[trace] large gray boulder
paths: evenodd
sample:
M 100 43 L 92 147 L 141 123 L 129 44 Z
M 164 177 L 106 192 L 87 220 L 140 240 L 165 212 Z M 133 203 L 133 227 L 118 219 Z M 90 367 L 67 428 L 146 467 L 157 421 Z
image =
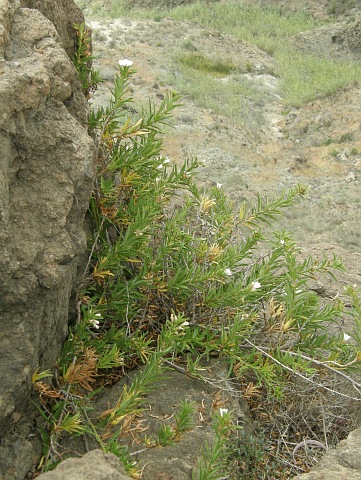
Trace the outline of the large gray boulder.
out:
M 0 478 L 12 479 L 23 478 L 31 464 L 33 451 L 30 427 L 34 409 L 31 402 L 31 375 L 37 369 L 45 369 L 54 367 L 67 333 L 69 302 L 72 292 L 76 287 L 77 267 L 80 255 L 85 251 L 86 239 L 82 226 L 92 187 L 95 170 L 95 156 L 93 143 L 87 132 L 87 104 L 69 55 L 76 41 L 76 33 L 68 27 L 83 18 L 72 0 L 34 2 L 23 0 L 0 0 L 0 227 L 0 320 L 1 324 L 0 345 Z M 73 18 L 66 15 L 73 11 Z M 56 28 L 50 19 L 56 21 Z
M 73 0 L 63 0 L 59 1 L 49 0 L 20 0 L 20 7 L 34 9 L 39 11 L 54 25 L 60 40 L 62 46 L 70 58 L 73 54 L 78 40 L 74 34 L 74 24 L 79 24 L 84 22 L 84 17 L 80 8 L 75 4 Z
M 206 380 L 191 377 L 186 374 L 173 369 L 160 373 L 156 387 L 145 396 L 142 408 L 129 426 L 129 431 L 125 426 L 123 434 L 119 439 L 119 445 L 128 445 L 130 458 L 136 462 L 136 470 L 141 473 L 144 480 L 191 480 L 194 475 L 198 478 L 199 460 L 202 456 L 206 444 L 213 446 L 216 435 L 212 426 L 212 414 L 222 408 L 229 410 L 233 421 L 241 428 L 246 438 L 252 433 L 252 427 L 247 405 L 237 387 L 237 383 L 228 378 L 228 365 L 220 359 L 213 359 L 208 362 L 202 362 L 202 373 Z M 84 441 L 79 438 L 58 438 L 57 452 L 66 456 L 70 452 L 84 455 L 83 460 L 75 459 L 65 461 L 56 467 L 53 472 L 40 475 L 39 480 L 56 480 L 64 478 L 68 480 L 102 480 L 101 473 L 106 466 L 106 457 L 99 452 L 99 444 L 89 435 L 86 443 L 88 449 L 98 452 L 92 455 L 86 454 Z M 106 411 L 115 407 L 124 391 L 136 378 L 142 369 L 135 369 L 110 388 L 104 390 L 100 396 L 95 398 L 92 404 L 94 411 L 90 413 L 93 418 L 98 418 Z M 182 433 L 174 439 L 174 444 L 155 445 L 161 427 L 165 425 L 170 427 L 175 424 L 175 415 L 179 412 L 182 401 L 191 403 L 194 408 L 192 428 Z M 116 437 L 119 428 L 117 424 L 108 426 L 107 435 Z M 79 476 L 72 476 L 78 465 Z M 115 467 L 118 473 L 123 471 Z M 110 475 L 107 480 L 114 479 Z M 146 436 L 149 442 L 144 442 Z M 85 464 L 90 464 L 87 469 Z
M 110 453 L 104 453 L 100 450 L 94 450 L 79 458 L 70 458 L 61 463 L 55 470 L 41 475 L 41 480 L 126 480 L 132 480 L 125 473 L 124 467 L 116 456 Z
M 351 480 L 361 480 L 361 428 L 358 428 L 349 434 L 347 438 L 339 443 L 336 448 L 328 451 L 322 458 L 317 466 L 309 472 L 294 477 L 294 480 L 340 480 L 344 479 Z

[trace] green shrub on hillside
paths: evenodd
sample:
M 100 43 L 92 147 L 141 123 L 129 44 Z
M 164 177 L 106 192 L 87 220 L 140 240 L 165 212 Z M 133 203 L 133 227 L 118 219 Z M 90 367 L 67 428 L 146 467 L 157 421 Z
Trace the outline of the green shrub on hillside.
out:
M 41 465 L 43 471 L 52 468 L 59 459 L 56 440 L 62 433 L 93 436 L 104 451 L 111 451 L 121 457 L 129 472 L 135 473 L 135 467 L 126 455 L 126 433 L 140 408 L 145 394 L 154 387 L 160 371 L 180 359 L 188 374 L 202 378 L 199 361 L 210 356 L 221 356 L 229 363 L 229 374 L 241 380 L 249 375 L 271 397 L 282 398 L 286 384 L 296 376 L 313 383 L 318 370 L 354 368 L 359 364 L 360 341 L 357 296 L 352 294 L 356 323 L 355 332 L 348 332 L 356 343 L 344 342 L 344 332 L 329 334 L 329 325 L 340 323 L 345 307 L 338 298 L 324 304 L 308 286 L 308 280 L 342 267 L 338 258 L 301 258 L 299 249 L 286 231 L 264 238 L 262 227 L 274 223 L 283 210 L 290 207 L 305 194 L 305 187 L 298 186 L 273 198 L 259 197 L 255 205 L 244 204 L 239 211 L 235 210 L 219 184 L 210 189 L 197 186 L 196 173 L 200 163 L 192 158 L 179 167 L 164 155 L 162 144 L 162 128 L 169 123 L 173 111 L 179 104 L 179 96 L 171 91 L 157 107 L 150 101 L 138 117 L 134 110 L 129 92 L 129 78 L 135 72 L 128 66 L 120 66 L 108 106 L 91 112 L 89 130 L 98 148 L 98 171 L 89 208 L 94 233 L 89 240 L 89 257 L 78 299 L 78 317 L 72 326 L 59 363 L 58 371 L 51 384 L 43 381 L 51 372 L 34 373 L 33 381 L 41 400 L 39 407 L 46 423 L 43 430 L 44 454 Z M 89 400 L 119 376 L 139 365 L 146 365 L 128 388 L 124 387 L 121 398 L 98 418 L 92 418 Z M 228 418 L 216 422 L 220 429 L 217 444 L 222 451 L 212 451 L 214 462 L 223 462 L 221 453 L 226 453 L 222 433 L 230 430 Z M 190 420 L 191 409 L 183 407 L 175 419 L 179 433 L 193 424 Z M 173 443 L 175 438 L 166 426 L 159 434 L 158 445 Z M 199 478 L 207 478 L 207 472 L 218 471 L 216 465 L 200 462 Z

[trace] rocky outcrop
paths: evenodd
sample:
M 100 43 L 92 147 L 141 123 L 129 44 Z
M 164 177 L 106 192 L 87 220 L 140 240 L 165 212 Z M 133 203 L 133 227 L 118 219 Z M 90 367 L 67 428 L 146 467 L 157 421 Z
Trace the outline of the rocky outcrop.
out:
M 184 372 L 173 369 L 166 370 L 159 374 L 156 388 L 146 395 L 141 409 L 132 423 L 128 425 L 129 432 L 126 426 L 119 440 L 119 445 L 127 445 L 131 459 L 136 462 L 135 468 L 147 480 L 187 480 L 198 478 L 199 466 L 198 462 L 201 457 L 206 445 L 213 446 L 216 435 L 213 427 L 212 415 L 222 408 L 229 410 L 232 420 L 243 432 L 245 440 L 252 434 L 252 425 L 247 404 L 243 398 L 236 382 L 228 377 L 229 364 L 220 359 L 212 359 L 199 364 L 204 380 L 191 377 Z M 122 476 L 118 476 L 109 469 L 109 477 L 100 476 L 108 469 L 110 459 L 119 475 L 123 474 L 123 469 L 112 456 L 104 456 L 98 449 L 99 445 L 92 436 L 88 436 L 86 444 L 87 448 L 94 451 L 85 454 L 85 444 L 81 438 L 60 438 L 57 444 L 57 452 L 64 456 L 76 453 L 85 455 L 80 459 L 65 460 L 51 472 L 39 475 L 39 480 L 73 480 L 99 480 L 103 478 L 124 480 Z M 141 372 L 141 368 L 132 371 L 111 387 L 103 390 L 102 394 L 93 398 L 91 415 L 95 418 L 100 418 L 102 414 L 117 405 L 125 388 L 129 388 Z M 175 418 L 183 401 L 193 405 L 194 411 L 192 418 L 193 426 L 176 437 L 173 442 L 161 446 L 156 444 L 161 428 L 165 426 L 170 427 L 175 424 Z M 107 436 L 116 438 L 120 426 L 115 423 L 107 429 Z M 78 468 L 78 477 L 73 473 Z M 86 468 L 87 463 L 93 468 Z
M 229 409 L 232 413 L 233 421 L 243 428 L 245 442 L 252 432 L 252 425 L 247 406 L 235 384 L 228 379 L 226 365 L 222 361 L 213 360 L 207 365 L 203 363 L 204 373 L 209 382 L 193 379 L 175 370 L 167 372 L 159 379 L 158 388 L 149 394 L 144 401 L 143 417 L 139 417 L 141 426 L 139 439 L 135 430 L 130 449 L 132 456 L 137 462 L 137 469 L 142 471 L 142 478 L 149 480 L 190 480 L 197 477 L 198 461 L 206 442 L 211 446 L 214 441 L 214 432 L 211 427 L 210 414 L 216 405 Z M 310 472 L 293 477 L 293 480 L 361 480 L 361 427 L 348 434 L 348 438 L 342 441 L 334 449 L 329 449 L 316 466 Z M 82 457 L 66 460 L 56 467 L 54 471 L 40 475 L 39 480 L 102 480 L 128 480 L 123 467 L 115 456 L 96 450 L 97 446 L 89 437 L 88 447 L 96 449 Z M 192 402 L 196 409 L 195 428 L 182 434 L 173 445 L 151 448 L 144 448 L 144 444 L 138 440 L 146 435 L 148 439 L 155 439 L 162 424 L 173 424 L 175 408 L 183 400 Z M 133 380 L 138 372 L 130 372 L 130 379 L 123 379 L 104 393 L 93 405 L 98 416 L 107 408 L 112 407 L 118 400 L 125 385 Z M 68 444 L 65 439 L 57 448 L 62 449 L 66 444 L 67 450 L 79 452 L 81 442 Z M 306 444 L 304 448 L 311 449 L 315 447 Z
M 252 425 L 246 401 L 243 399 L 237 383 L 229 379 L 227 363 L 219 359 L 213 359 L 208 362 L 201 362 L 202 374 L 206 381 L 191 377 L 176 370 L 168 370 L 160 376 L 155 390 L 148 393 L 144 401 L 143 408 L 142 428 L 138 439 L 134 437 L 129 450 L 132 456 L 137 463 L 137 467 L 142 473 L 142 478 L 149 480 L 164 479 L 190 480 L 192 478 L 198 478 L 198 463 L 206 444 L 213 445 L 215 440 L 215 434 L 212 424 L 212 414 L 222 408 L 230 410 L 233 422 L 243 429 L 244 438 L 248 438 L 252 432 Z M 173 425 L 175 413 L 179 411 L 181 402 L 186 402 L 193 404 L 195 411 L 193 418 L 194 426 L 189 431 L 183 432 L 173 445 L 160 446 L 152 448 L 144 448 L 144 437 L 151 439 L 157 439 L 162 425 Z M 124 388 L 124 383 L 121 381 L 106 392 L 96 404 L 96 408 L 98 416 L 105 410 L 117 402 Z M 128 382 L 132 382 L 138 373 L 130 372 Z
M 55 27 L 60 39 L 61 44 L 70 58 L 73 54 L 76 47 L 77 41 L 76 37 L 74 34 L 74 24 L 78 24 L 84 21 L 83 13 L 76 5 L 73 0 L 63 0 L 59 1 L 49 0 L 20 0 L 20 7 L 34 9 L 40 11 Z
M 0 345 L 1 359 L 0 382 L 0 478 L 12 479 L 23 478 L 32 460 L 31 433 L 29 429 L 34 408 L 31 402 L 31 376 L 34 371 L 53 367 L 67 332 L 69 301 L 75 282 L 79 257 L 85 250 L 86 240 L 82 225 L 92 187 L 95 165 L 93 142 L 87 134 L 87 104 L 69 55 L 76 42 L 75 31 L 69 26 L 81 20 L 82 15 L 71 0 L 46 1 L 0 0 L 0 145 L 1 150 L 0 163 L 0 316 L 1 324 Z
M 308 473 L 306 473 L 293 478 L 295 480 L 338 480 L 342 479 L 353 480 L 361 480 L 361 459 L 360 455 L 361 445 L 361 427 L 351 432 L 347 439 L 340 442 L 335 449 L 331 450 L 324 456 L 316 467 Z
M 334 450 L 330 450 L 321 460 L 318 466 L 310 472 L 294 477 L 294 480 L 338 480 L 342 479 L 353 480 L 361 480 L 361 462 L 359 453 L 361 446 L 361 429 L 357 429 L 351 433 L 347 439 L 341 442 Z M 123 467 L 115 456 L 111 454 L 104 454 L 99 450 L 95 450 L 78 459 L 68 459 L 61 464 L 52 472 L 41 475 L 41 480 L 61 480 L 65 478 L 69 480 L 125 480 L 130 479 L 124 473 Z M 168 457 L 168 471 L 174 469 L 172 460 Z M 169 475 L 163 474 L 164 478 L 179 478 Z M 148 476 L 145 478 L 161 478 L 154 476 Z M 164 457 L 168 456 L 165 448 Z M 153 461 L 148 464 L 158 464 Z M 154 455 L 158 460 L 158 456 Z
M 344 60 L 359 61 L 361 57 L 360 48 L 361 50 L 361 17 L 359 11 L 352 20 L 348 19 L 343 19 L 330 25 L 325 25 L 315 29 L 297 34 L 290 40 L 296 48 L 315 55 L 322 58 L 331 58 L 337 60 Z
M 100 450 L 94 450 L 79 458 L 70 458 L 61 463 L 55 470 L 41 475 L 41 480 L 92 480 L 132 480 L 125 473 L 124 467 L 116 456 L 110 453 L 105 454 Z

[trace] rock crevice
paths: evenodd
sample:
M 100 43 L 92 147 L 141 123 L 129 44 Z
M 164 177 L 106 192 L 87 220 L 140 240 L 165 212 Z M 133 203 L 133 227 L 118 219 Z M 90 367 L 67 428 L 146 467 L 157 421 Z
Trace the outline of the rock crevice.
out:
M 0 234 L 0 313 L 1 323 L 0 346 L 2 362 L 0 385 L 0 478 L 23 478 L 31 461 L 32 444 L 27 438 L 31 415 L 31 376 L 34 371 L 53 367 L 67 333 L 69 299 L 76 282 L 77 267 L 80 257 L 85 251 L 86 239 L 82 226 L 95 174 L 95 154 L 93 142 L 87 133 L 87 104 L 70 57 L 76 44 L 76 32 L 71 25 L 81 22 L 82 14 L 71 0 L 52 2 L 13 1 L 0 0 L 0 100 L 2 107 L 0 118 L 0 221 L 1 225 Z

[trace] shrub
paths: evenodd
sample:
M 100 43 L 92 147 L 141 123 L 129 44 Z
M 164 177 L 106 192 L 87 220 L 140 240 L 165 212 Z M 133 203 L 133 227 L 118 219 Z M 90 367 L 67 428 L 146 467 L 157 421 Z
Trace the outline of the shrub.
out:
M 134 465 L 127 457 L 122 439 L 142 404 L 144 395 L 155 386 L 160 370 L 181 357 L 189 374 L 203 378 L 197 366 L 200 359 L 216 355 L 228 360 L 230 374 L 241 380 L 250 377 L 259 388 L 264 388 L 268 397 L 281 399 L 288 383 L 295 377 L 313 383 L 317 370 L 334 371 L 358 366 L 360 338 L 359 301 L 355 292 L 350 292 L 356 324 L 354 332 L 349 332 L 356 344 L 345 342 L 343 334 L 330 334 L 328 327 L 340 321 L 344 307 L 338 298 L 322 304 L 318 296 L 308 288 L 308 279 L 343 268 L 337 258 L 301 259 L 299 249 L 287 232 L 276 232 L 269 238 L 262 235 L 262 227 L 273 223 L 282 212 L 304 196 L 307 189 L 298 186 L 273 198 L 259 197 L 255 205 L 244 205 L 236 212 L 220 185 L 203 189 L 196 183 L 197 159 L 188 160 L 181 166 L 173 165 L 162 151 L 162 128 L 171 122 L 172 111 L 179 105 L 179 96 L 171 91 L 157 107 L 150 100 L 137 119 L 129 92 L 129 78 L 135 72 L 128 66 L 119 66 L 109 106 L 90 112 L 89 130 L 98 147 L 98 171 L 89 208 L 94 233 L 89 240 L 89 257 L 78 299 L 78 317 L 71 328 L 60 359 L 57 373 L 49 384 L 44 379 L 52 375 L 49 371 L 34 374 L 33 383 L 40 396 L 39 408 L 45 423 L 43 430 L 44 455 L 39 468 L 46 471 L 58 462 L 56 440 L 59 434 L 92 435 L 104 451 L 111 451 L 121 457 L 129 472 L 135 474 Z M 144 363 L 146 367 L 124 391 L 117 403 L 95 419 L 90 417 L 91 407 L 90 400 L 116 376 Z M 217 462 L 224 466 L 225 443 L 222 432 L 229 435 L 228 417 L 215 419 L 219 433 L 210 464 L 200 461 L 199 478 L 210 478 L 218 472 Z M 184 404 L 174 427 L 167 425 L 160 431 L 158 444 L 170 444 L 186 429 L 191 428 L 190 416 L 192 409 Z

